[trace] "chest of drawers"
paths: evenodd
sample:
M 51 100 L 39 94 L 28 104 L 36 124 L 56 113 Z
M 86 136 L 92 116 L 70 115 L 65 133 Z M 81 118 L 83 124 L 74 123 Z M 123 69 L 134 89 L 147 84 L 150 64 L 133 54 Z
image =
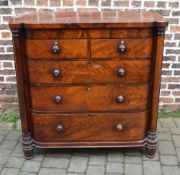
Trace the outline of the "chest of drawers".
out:
M 168 25 L 159 14 L 155 12 L 115 12 L 39 12 L 13 18 L 10 23 L 13 38 L 20 110 L 22 124 L 23 148 L 27 160 L 33 157 L 33 147 L 48 148 L 77 148 L 90 147 L 94 148 L 101 147 L 144 147 L 147 157 L 153 157 L 155 153 L 157 145 L 156 130 L 157 121 L 158 103 L 164 36 L 165 27 Z

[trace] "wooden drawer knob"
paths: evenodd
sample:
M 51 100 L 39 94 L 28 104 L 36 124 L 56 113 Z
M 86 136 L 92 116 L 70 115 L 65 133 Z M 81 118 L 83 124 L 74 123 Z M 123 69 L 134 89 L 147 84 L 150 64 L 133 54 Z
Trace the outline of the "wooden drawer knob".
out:
M 124 53 L 126 50 L 125 42 L 123 40 L 121 41 L 120 42 L 120 43 L 118 47 L 118 51 L 121 53 Z
M 60 96 L 56 96 L 54 99 L 55 102 L 58 103 L 62 103 L 62 97 Z
M 56 78 L 60 77 L 61 73 L 62 72 L 58 69 L 53 69 L 52 73 L 55 78 Z
M 116 127 L 116 128 L 118 131 L 122 131 L 123 130 L 123 126 L 121 124 L 117 124 Z
M 118 76 L 122 77 L 125 76 L 126 72 L 125 69 L 121 68 L 120 69 L 119 68 L 117 72 Z
M 59 53 L 60 49 L 59 45 L 58 47 L 58 42 L 55 41 L 52 46 L 52 52 L 56 54 Z
M 62 132 L 63 131 L 63 127 L 60 123 L 59 125 L 57 125 L 56 129 L 58 132 Z
M 125 98 L 121 95 L 117 96 L 116 99 L 117 103 L 121 103 L 124 102 Z

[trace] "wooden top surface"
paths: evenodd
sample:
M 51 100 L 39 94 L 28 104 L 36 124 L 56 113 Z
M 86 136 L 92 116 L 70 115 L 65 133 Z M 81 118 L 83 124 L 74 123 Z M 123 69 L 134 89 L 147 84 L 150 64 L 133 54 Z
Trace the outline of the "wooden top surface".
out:
M 10 28 L 12 29 L 25 28 L 80 28 L 78 27 L 85 28 L 92 28 L 101 27 L 106 28 L 110 27 L 114 28 L 123 27 L 150 27 L 155 26 L 164 27 L 168 25 L 168 22 L 164 20 L 162 16 L 159 13 L 150 11 L 124 11 L 126 12 L 118 11 L 114 11 L 92 12 L 53 12 L 47 11 L 49 12 L 37 12 L 13 17 L 10 22 Z

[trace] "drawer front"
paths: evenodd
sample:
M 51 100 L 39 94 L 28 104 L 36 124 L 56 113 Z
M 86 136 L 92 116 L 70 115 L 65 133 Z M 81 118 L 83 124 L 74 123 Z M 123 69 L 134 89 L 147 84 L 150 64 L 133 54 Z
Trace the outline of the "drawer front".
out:
M 82 40 L 78 39 L 80 40 L 26 40 L 26 44 L 27 54 L 28 58 L 37 59 L 60 59 L 67 58 L 65 59 L 74 58 L 87 58 L 87 40 Z
M 26 34 L 26 38 L 31 39 L 75 39 L 80 39 L 87 38 L 85 39 L 92 38 L 136 38 L 141 38 L 152 37 L 153 33 L 153 30 L 150 28 L 125 28 L 127 29 L 122 28 L 118 28 L 114 29 L 110 28 L 97 29 L 99 28 L 94 29 L 86 28 L 82 29 L 78 28 L 77 29 L 73 28 L 70 29 L 41 29 L 31 30 L 27 30 Z
M 61 83 L 65 84 L 74 83 L 112 83 L 135 83 L 148 82 L 150 75 L 150 60 L 146 60 L 142 61 L 99 61 L 90 62 L 84 61 L 64 61 L 58 62 L 52 61 L 48 62 L 34 61 L 29 61 L 28 64 L 29 73 L 30 81 L 34 83 L 49 84 L 56 84 Z
M 32 87 L 30 91 L 32 99 L 31 100 L 31 108 L 36 111 L 51 111 L 64 112 L 68 112 L 72 111 L 73 112 L 78 111 L 76 112 L 97 111 L 117 111 L 142 110 L 147 109 L 148 101 L 149 88 L 148 83 L 147 85 L 135 86 L 110 85 L 108 86 L 103 85 L 95 86 L 92 85 L 82 86 L 47 87 Z
M 97 39 L 91 40 L 91 57 L 94 58 L 122 58 L 120 59 L 127 58 L 135 59 L 142 58 L 151 57 L 152 53 L 152 45 L 153 41 L 152 38 L 144 38 L 140 39 Z
M 89 115 L 85 114 L 77 114 L 55 115 L 37 115 L 33 114 L 32 116 L 33 132 L 33 136 L 36 141 L 53 142 L 63 141 L 68 142 L 73 141 L 71 142 L 90 141 L 100 142 L 107 141 L 132 141 L 141 140 L 145 138 L 146 129 L 147 121 L 147 113 L 143 112 L 144 113 L 130 113 L 122 114 L 124 113 L 116 114 L 93 114 Z

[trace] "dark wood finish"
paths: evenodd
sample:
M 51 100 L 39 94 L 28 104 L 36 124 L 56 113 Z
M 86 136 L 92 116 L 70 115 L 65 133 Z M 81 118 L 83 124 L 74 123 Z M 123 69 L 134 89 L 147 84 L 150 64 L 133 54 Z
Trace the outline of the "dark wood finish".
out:
M 129 28 L 146 27 L 144 28 L 151 27 L 166 27 L 168 23 L 168 22 L 164 20 L 162 16 L 158 13 L 157 12 L 145 11 L 124 11 L 126 12 L 119 11 L 115 11 L 93 12 L 56 12 L 44 11 L 46 12 L 31 13 L 31 14 L 19 16 L 18 18 L 13 18 L 10 22 L 10 27 L 13 29 L 19 28 L 38 29 L 44 29 L 67 28 L 97 28 L 101 27 L 106 28 Z
M 24 153 L 27 159 L 31 159 L 33 155 L 33 146 L 30 127 L 29 125 L 30 121 L 28 109 L 29 103 L 29 95 L 27 92 L 28 87 L 28 83 L 25 83 L 23 82 L 27 80 L 26 63 L 24 57 L 25 53 L 24 52 L 25 48 L 24 47 L 24 31 L 22 30 L 12 30 L 12 36 L 14 48 L 15 58 L 16 75 L 18 94 L 19 106 L 21 118 L 22 129 L 23 143 L 22 141 L 23 149 Z
M 154 157 L 157 147 L 157 140 L 156 133 L 155 132 L 151 132 L 149 129 L 146 142 L 145 147 L 145 151 L 147 152 L 145 152 L 147 157 L 152 158 Z
M 41 142 L 57 142 L 61 141 L 74 142 L 74 141 L 81 142 L 85 141 L 86 142 L 96 141 L 100 142 L 125 141 L 135 141 L 142 140 L 145 136 L 147 121 L 147 113 L 143 112 L 144 113 L 122 114 L 81 114 L 47 115 L 32 115 L 33 133 L 33 137 L 36 141 Z M 118 130 L 117 127 L 120 123 L 123 127 L 123 130 Z M 57 127 L 59 128 L 57 132 Z M 128 116 L 131 115 L 131 117 Z
M 27 159 L 33 158 L 33 151 L 34 147 L 47 148 L 78 148 L 87 147 L 91 148 L 102 147 L 145 147 L 145 152 L 148 157 L 153 157 L 157 148 L 157 142 L 156 131 L 160 80 L 165 26 L 166 27 L 168 23 L 156 12 L 130 11 L 125 12 L 111 11 L 103 12 L 38 12 L 20 16 L 12 19 L 9 24 L 12 31 L 18 87 L 18 91 L 20 110 L 22 125 L 22 141 L 24 153 Z
M 33 155 L 33 148 L 34 150 L 33 141 L 31 135 L 31 133 L 29 132 L 27 133 L 23 132 L 22 135 L 22 141 L 23 147 L 23 151 L 26 157 L 26 159 L 32 159 Z
M 65 58 L 69 59 L 74 58 L 87 58 L 87 51 L 88 49 L 87 44 L 87 40 L 26 40 L 27 57 L 29 58 L 36 59 L 58 59 Z M 57 42 L 56 47 L 59 47 L 59 52 L 58 50 L 56 54 L 53 50 L 54 44 L 54 42 Z
M 96 29 L 80 29 L 75 28 L 73 29 L 41 29 L 27 30 L 26 33 L 26 38 L 31 39 L 88 39 L 109 38 L 107 39 L 114 38 L 123 38 L 121 39 L 128 38 L 143 38 L 152 37 L 153 35 L 151 28 L 132 28 L 134 29 L 129 28 L 125 29 L 124 28 L 112 29 Z
M 163 55 L 164 38 L 165 36 L 165 28 L 157 28 L 155 34 L 154 40 L 155 40 L 155 48 L 153 64 L 152 81 L 152 97 L 151 114 L 151 120 L 152 122 L 150 124 L 150 131 L 154 133 L 156 131 L 157 123 L 158 113 L 159 95 L 160 88 L 161 74 L 161 70 Z
M 154 41 L 150 38 L 145 38 L 147 39 L 125 39 L 121 40 L 117 39 L 97 39 L 91 40 L 91 50 L 90 50 L 92 59 L 93 58 L 131 58 L 133 59 L 147 57 L 151 57 L 152 53 L 152 41 Z M 76 58 L 86 58 L 87 60 L 87 40 L 27 40 L 26 42 L 27 54 L 28 58 L 41 59 L 50 59 L 48 58 L 56 59 L 65 58 L 69 59 Z M 58 47 L 60 51 L 56 51 L 58 52 L 54 54 L 53 47 Z M 125 48 L 123 52 L 120 52 L 119 49 L 120 46 L 124 46 Z M 56 46 L 54 46 L 54 42 L 57 42 Z M 122 45 L 121 42 L 125 43 Z M 143 45 L 140 43 L 144 43 Z
M 163 51 L 165 32 L 165 28 L 160 27 L 156 29 L 154 40 L 155 42 L 154 46 L 154 50 L 155 50 L 153 58 L 154 57 L 152 71 L 153 69 L 152 76 L 152 94 L 150 116 L 151 116 L 149 124 L 149 130 L 147 138 L 146 147 L 145 145 L 146 151 L 146 155 L 151 158 L 152 157 L 154 157 L 157 147 L 157 140 L 156 133 L 157 125 L 158 113 L 159 95 L 160 88 L 161 72 L 162 63 L 163 55 Z
M 139 110 L 143 110 L 147 109 L 148 105 L 149 88 L 148 84 L 144 85 L 131 86 L 113 85 L 98 85 L 76 86 L 67 86 L 61 87 L 63 86 L 55 87 L 32 87 L 30 91 L 31 97 L 31 108 L 35 111 L 45 111 L 68 112 L 76 112 L 99 111 L 120 111 Z M 60 104 L 53 101 L 57 96 L 61 96 L 63 100 Z M 124 96 L 124 101 L 120 103 L 117 103 L 117 96 Z
M 152 56 L 152 44 L 153 42 L 152 38 L 147 38 L 145 39 L 121 39 L 123 40 L 117 39 L 97 39 L 91 40 L 91 56 L 93 59 L 96 58 L 129 58 L 134 59 L 143 58 L 147 58 Z M 121 52 L 119 47 L 123 47 L 122 46 L 126 47 Z M 123 42 L 124 44 L 121 43 Z
M 35 146 L 39 148 L 82 148 L 80 149 L 85 148 L 123 148 L 130 147 L 128 148 L 137 147 L 144 147 L 146 140 L 144 139 L 136 141 L 117 141 L 113 142 L 107 141 L 109 142 L 98 142 L 100 141 L 94 142 L 62 142 L 40 142 L 33 140 L 34 147 Z
M 82 84 L 93 83 L 144 83 L 150 80 L 151 60 L 144 60 L 142 61 L 99 61 L 63 61 L 59 62 L 55 61 L 28 61 L 29 77 L 31 83 L 36 84 L 60 84 L 58 83 L 67 84 L 77 84 L 84 83 Z M 124 71 L 124 74 L 121 72 Z

